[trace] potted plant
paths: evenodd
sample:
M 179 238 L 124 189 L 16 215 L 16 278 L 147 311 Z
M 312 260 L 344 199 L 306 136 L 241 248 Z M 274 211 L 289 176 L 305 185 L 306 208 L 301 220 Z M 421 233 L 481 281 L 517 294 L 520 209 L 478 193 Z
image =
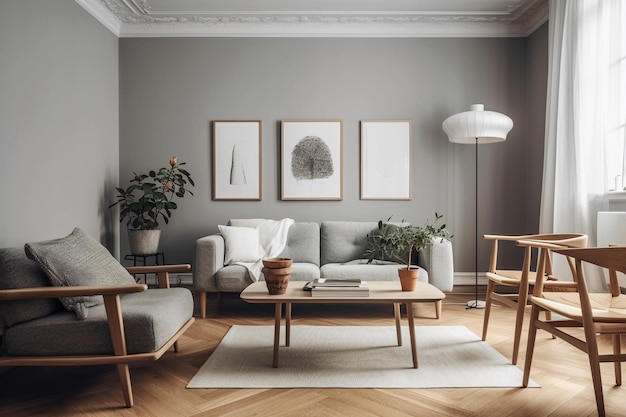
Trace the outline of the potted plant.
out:
M 422 226 L 415 226 L 407 224 L 403 221 L 399 224 L 390 223 L 391 217 L 385 222 L 379 220 L 377 230 L 367 235 L 368 246 L 365 254 L 368 258 L 368 264 L 377 259 L 394 261 L 404 265 L 398 271 L 403 291 L 412 291 L 415 287 L 419 273 L 419 269 L 413 265 L 412 258 L 415 252 L 431 243 L 434 238 L 450 239 L 452 235 L 444 224 L 436 226 L 443 216 L 435 213 L 435 220 Z
M 189 172 L 181 167 L 186 162 L 178 162 L 178 157 L 174 156 L 169 159 L 169 165 L 156 171 L 150 170 L 147 175 L 134 173 L 134 177 L 130 180 L 131 184 L 126 189 L 115 187 L 118 193 L 116 202 L 108 207 L 120 205 L 120 223 L 126 219 L 126 224 L 129 231 L 129 240 L 132 254 L 143 255 L 154 254 L 158 252 L 158 244 L 160 235 L 159 222 L 164 221 L 167 225 L 174 209 L 178 207 L 173 197 L 183 198 L 186 193 L 193 194 L 187 187 L 195 185 Z

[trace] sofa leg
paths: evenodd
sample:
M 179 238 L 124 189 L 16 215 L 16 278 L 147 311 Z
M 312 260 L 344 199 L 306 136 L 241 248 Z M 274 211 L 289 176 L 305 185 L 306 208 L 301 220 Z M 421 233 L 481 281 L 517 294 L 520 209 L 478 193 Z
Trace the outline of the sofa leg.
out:
M 133 398 L 132 387 L 131 385 L 129 368 L 128 364 L 118 364 L 117 367 L 119 377 L 126 406 L 126 407 L 133 407 Z
M 200 314 L 202 319 L 205 319 L 206 317 L 207 299 L 207 295 L 205 291 L 203 291 L 199 293 L 200 297 Z

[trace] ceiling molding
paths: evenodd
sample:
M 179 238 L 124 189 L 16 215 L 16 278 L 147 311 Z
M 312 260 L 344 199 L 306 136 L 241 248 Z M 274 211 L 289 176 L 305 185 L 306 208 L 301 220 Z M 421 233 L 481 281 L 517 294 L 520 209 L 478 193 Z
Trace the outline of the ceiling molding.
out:
M 344 11 L 340 12 L 296 11 L 224 11 L 214 12 L 152 11 L 147 0 L 74 0 L 118 37 L 332 37 L 526 37 L 548 19 L 548 2 L 544 0 L 510 0 L 506 11 L 486 12 L 385 11 Z

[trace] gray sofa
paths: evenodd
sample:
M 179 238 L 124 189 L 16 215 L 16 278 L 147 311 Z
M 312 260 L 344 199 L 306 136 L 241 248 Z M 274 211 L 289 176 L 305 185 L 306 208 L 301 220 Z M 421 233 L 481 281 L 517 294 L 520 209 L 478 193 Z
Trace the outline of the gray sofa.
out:
M 307 282 L 317 278 L 360 278 L 366 281 L 385 281 L 398 280 L 398 264 L 379 260 L 369 264 L 364 256 L 367 245 L 366 235 L 377 229 L 377 222 L 325 221 L 320 224 L 312 222 L 296 222 L 289 228 L 286 247 L 279 257 L 293 258 L 291 280 Z M 193 269 L 193 289 L 200 294 L 201 314 L 204 319 L 206 313 L 206 293 L 240 292 L 254 281 L 250 276 L 246 267 L 241 265 L 225 265 L 225 240 L 219 233 L 197 239 L 195 246 L 195 253 Z M 451 242 L 442 239 L 419 252 L 418 263 L 420 269 L 420 281 L 429 282 L 443 291 L 450 292 L 453 286 L 453 263 Z

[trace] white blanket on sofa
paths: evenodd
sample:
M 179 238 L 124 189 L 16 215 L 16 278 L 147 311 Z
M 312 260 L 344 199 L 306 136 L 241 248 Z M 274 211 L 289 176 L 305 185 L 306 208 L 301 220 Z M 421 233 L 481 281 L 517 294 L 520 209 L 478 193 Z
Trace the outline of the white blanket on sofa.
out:
M 286 246 L 289 228 L 295 221 L 290 218 L 286 218 L 281 220 L 271 220 L 267 219 L 259 220 L 255 227 L 259 233 L 259 250 L 261 257 L 258 261 L 252 262 L 235 262 L 247 268 L 250 276 L 254 281 L 258 281 L 261 275 L 263 266 L 262 259 L 266 258 L 277 257 L 282 253 Z M 231 225 L 236 225 L 240 224 L 235 220 L 231 220 Z

